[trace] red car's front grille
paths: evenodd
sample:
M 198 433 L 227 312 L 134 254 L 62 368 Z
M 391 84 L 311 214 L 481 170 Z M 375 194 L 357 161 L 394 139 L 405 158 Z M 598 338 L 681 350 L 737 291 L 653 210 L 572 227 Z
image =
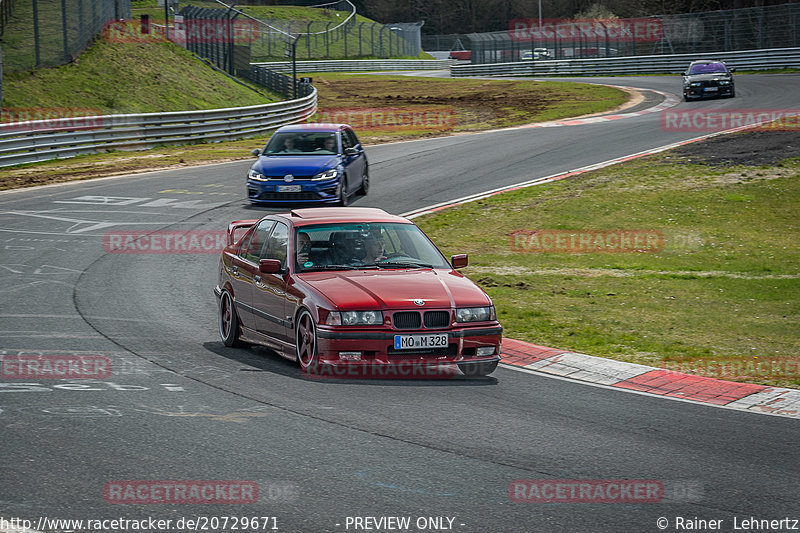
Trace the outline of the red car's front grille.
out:
M 424 324 L 426 328 L 441 328 L 449 326 L 451 317 L 449 311 L 426 311 L 424 314 Z
M 393 316 L 393 323 L 395 328 L 400 329 L 419 329 L 421 326 L 421 320 L 420 313 L 416 311 L 408 311 L 406 312 L 396 312 Z
M 395 328 L 404 330 L 417 329 L 421 329 L 422 325 L 426 328 L 442 328 L 450 326 L 451 315 L 449 311 L 427 311 L 423 314 L 418 311 L 403 311 L 394 313 L 393 318 L 393 323 Z

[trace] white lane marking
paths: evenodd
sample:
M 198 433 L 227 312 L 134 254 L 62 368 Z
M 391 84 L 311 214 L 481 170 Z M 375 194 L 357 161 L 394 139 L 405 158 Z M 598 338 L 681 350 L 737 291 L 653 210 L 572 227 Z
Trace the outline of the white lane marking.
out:
M 44 212 L 10 211 L 2 214 L 32 217 L 71 223 L 73 224 L 67 228 L 64 233 L 56 233 L 60 235 L 67 234 L 75 235 L 116 226 L 141 225 L 148 225 L 161 224 L 162 222 L 153 221 L 151 222 L 105 222 L 72 218 L 64 216 L 58 216 L 45 214 Z M 16 233 L 28 232 L 23 230 L 11 230 L 5 229 L 5 231 L 12 231 Z M 50 232 L 43 232 L 47 234 L 57 234 Z M 32 233 L 40 233 L 38 232 L 29 232 Z
M 52 203 L 75 204 L 104 205 L 119 206 L 130 205 L 151 199 L 147 197 L 117 197 L 101 196 L 87 195 L 85 196 L 76 197 L 69 200 L 56 200 Z
M 177 198 L 158 198 L 154 199 L 150 197 L 119 197 L 105 196 L 85 195 L 66 200 L 54 200 L 53 203 L 104 206 L 127 206 L 137 204 L 137 207 L 152 207 L 156 208 L 165 207 L 189 209 L 201 209 L 217 207 L 224 204 L 223 202 L 213 203 L 204 202 L 201 200 L 181 200 Z

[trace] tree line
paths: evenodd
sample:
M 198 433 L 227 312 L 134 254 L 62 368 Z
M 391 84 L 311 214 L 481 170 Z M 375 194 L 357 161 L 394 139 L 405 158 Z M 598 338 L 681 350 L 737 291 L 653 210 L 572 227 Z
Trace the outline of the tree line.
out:
M 515 19 L 539 18 L 539 0 L 351 0 L 356 6 L 359 13 L 382 23 L 424 21 L 423 34 L 446 34 L 501 31 L 508 29 L 510 22 Z M 765 0 L 607 0 L 598 4 L 596 0 L 541 0 L 542 15 L 543 19 L 584 18 L 631 18 L 665 14 L 688 13 L 777 5 L 788 2 Z

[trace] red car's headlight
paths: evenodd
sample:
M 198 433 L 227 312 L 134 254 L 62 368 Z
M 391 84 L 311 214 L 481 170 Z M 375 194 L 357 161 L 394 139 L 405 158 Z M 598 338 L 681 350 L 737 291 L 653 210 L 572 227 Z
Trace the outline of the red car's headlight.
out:
M 347 326 L 362 325 L 379 325 L 383 323 L 383 317 L 381 311 L 356 311 L 330 312 L 325 320 L 324 324 L 331 325 L 343 325 Z
M 486 307 L 482 307 L 460 308 L 456 309 L 456 322 L 474 322 L 495 320 L 495 311 L 493 306 Z

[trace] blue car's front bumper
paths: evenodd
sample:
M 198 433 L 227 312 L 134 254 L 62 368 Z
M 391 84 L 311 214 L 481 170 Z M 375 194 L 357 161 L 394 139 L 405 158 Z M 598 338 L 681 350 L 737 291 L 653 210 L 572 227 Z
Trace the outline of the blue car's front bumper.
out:
M 290 183 L 280 180 L 260 181 L 248 179 L 247 184 L 248 199 L 254 204 L 283 204 L 306 203 L 337 203 L 340 197 L 339 192 L 340 182 L 338 178 L 327 180 L 316 181 L 306 180 L 296 180 Z M 294 190 L 299 186 L 300 190 Z

